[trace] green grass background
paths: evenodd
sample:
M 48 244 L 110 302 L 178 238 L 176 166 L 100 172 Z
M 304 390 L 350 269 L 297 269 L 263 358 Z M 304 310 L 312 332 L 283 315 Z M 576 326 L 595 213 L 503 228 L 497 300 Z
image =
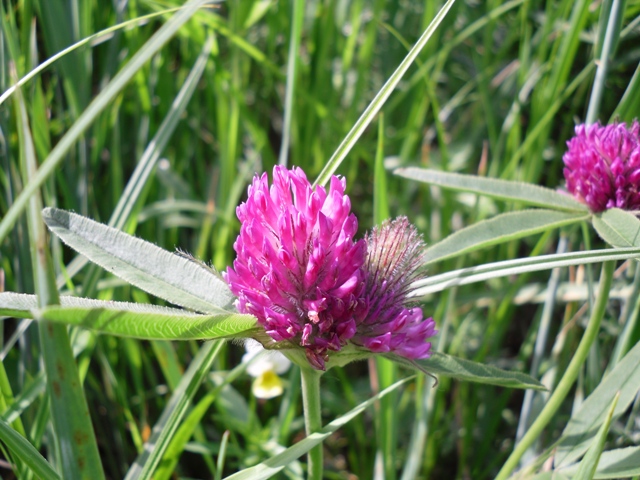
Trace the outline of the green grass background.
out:
M 289 165 L 301 166 L 312 181 L 388 77 L 442 6 L 439 2 L 363 0 L 288 1 L 248 0 L 225 2 L 201 9 L 149 61 L 141 63 L 122 91 L 91 123 L 81 115 L 173 13 L 159 14 L 95 38 L 61 58 L 21 88 L 37 158 L 41 163 L 78 119 L 85 130 L 42 186 L 43 202 L 108 223 L 136 165 L 150 144 L 197 61 L 205 68 L 172 134 L 159 137 L 163 144 L 154 173 L 137 185 L 141 193 L 122 229 L 171 250 L 180 248 L 223 270 L 233 259 L 232 244 L 240 228 L 234 214 L 254 173 L 271 170 L 286 149 Z M 640 109 L 640 1 L 466 1 L 458 0 L 374 121 L 337 170 L 345 177 L 361 234 L 387 215 L 407 215 L 431 244 L 463 226 L 521 207 L 430 187 L 393 176 L 392 167 L 410 165 L 563 187 L 561 156 L 576 124 L 588 119 L 632 121 Z M 513 445 L 523 392 L 450 381 L 424 377 L 354 420 L 325 442 L 326 478 L 374 478 L 374 467 L 383 462 L 386 478 L 492 478 L 503 464 Z M 107 479 L 125 476 L 199 345 L 195 343 L 143 342 L 77 332 L 71 334 Z M 211 478 L 247 467 L 274 455 L 276 444 L 288 446 L 303 437 L 298 371 L 290 371 L 282 398 L 263 402 L 250 396 L 250 377 L 242 375 L 224 390 L 214 387 L 243 355 L 240 346 L 226 345 L 195 398 L 206 411 L 184 450 L 165 457 L 156 478 Z M 548 271 L 452 289 L 424 299 L 423 312 L 434 317 L 439 327 L 438 348 L 451 354 L 528 372 L 549 275 Z M 2 0 L 0 42 L 0 94 L 49 57 L 73 43 L 122 22 L 181 6 L 178 1 Z M 577 283 L 592 276 L 589 267 L 561 272 L 562 297 L 553 313 L 550 338 L 541 363 L 541 374 L 560 376 L 578 341 L 586 297 Z M 407 373 L 361 362 L 330 371 L 322 380 L 323 419 L 328 422 L 366 399 L 381 386 Z M 573 407 L 599 384 L 621 330 L 618 311 L 630 301 L 628 292 L 610 303 L 597 347 L 593 348 L 575 390 L 541 437 L 538 452 L 551 445 L 566 423 Z M 98 269 L 65 270 L 75 254 L 51 239 L 55 271 L 64 278 L 63 291 L 94 298 L 155 303 L 155 299 Z M 14 96 L 0 104 L 0 216 L 4 217 L 25 184 L 20 172 L 19 105 Z M 34 292 L 26 219 L 20 219 L 0 246 L 4 291 Z M 3 360 L 7 381 L 19 396 L 42 371 L 38 335 L 33 325 L 16 337 Z M 432 265 L 432 274 L 481 263 L 557 251 L 557 231 Z M 21 418 L 24 434 L 46 456 L 57 463 L 46 394 L 41 391 L 29 396 Z M 606 78 L 595 78 L 612 4 L 622 12 L 616 26 Z M 595 236 L 576 227 L 564 231 L 569 251 L 599 245 Z M 633 444 L 639 430 L 621 420 L 616 427 L 617 446 Z M 621 291 L 634 279 L 635 264 L 619 270 L 614 287 Z M 2 332 L 7 344 L 20 323 L 6 319 Z M 287 68 L 292 32 L 299 32 L 297 53 Z M 225 431 L 229 432 L 222 470 L 216 467 Z M 539 294 L 524 300 L 526 287 Z M 209 41 L 210 53 L 200 54 Z

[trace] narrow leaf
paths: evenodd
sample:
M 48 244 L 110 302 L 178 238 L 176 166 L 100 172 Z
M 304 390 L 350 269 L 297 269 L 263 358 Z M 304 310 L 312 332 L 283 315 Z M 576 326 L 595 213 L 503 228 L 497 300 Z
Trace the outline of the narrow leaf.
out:
M 440 274 L 416 282 L 412 285 L 414 289 L 410 296 L 418 297 L 437 292 L 456 286 L 465 285 L 490 279 L 536 271 L 547 270 L 552 268 L 617 260 L 625 260 L 631 258 L 638 258 L 640 254 L 640 247 L 594 250 L 561 254 L 543 255 L 535 257 L 504 261 L 486 264 L 475 267 L 470 267 Z
M 69 336 L 65 326 L 40 323 L 38 329 L 40 344 L 41 358 L 46 374 L 51 419 L 55 433 L 54 440 L 60 459 L 59 467 L 61 475 L 65 478 L 88 478 L 100 480 L 105 478 L 93 427 L 78 370 L 73 353 Z M 28 199 L 27 219 L 30 253 L 38 307 L 44 308 L 50 305 L 60 304 L 45 226 L 41 218 L 42 198 L 37 188 Z M 18 89 L 15 99 L 20 115 L 18 130 L 21 146 L 20 155 L 23 180 L 25 184 L 33 179 L 36 174 L 37 162 L 25 105 L 21 94 Z
M 602 453 L 594 478 L 597 479 L 611 479 L 628 478 L 640 475 L 640 446 L 635 446 L 607 451 Z
M 612 208 L 594 216 L 592 224 L 602 239 L 614 247 L 629 247 L 640 246 L 640 221 L 635 215 L 617 208 Z
M 210 0 L 189 0 L 181 11 L 177 13 L 150 38 L 143 46 L 94 99 L 73 124 L 67 133 L 62 137 L 34 175 L 30 179 L 0 222 L 0 243 L 4 240 L 19 217 L 26 207 L 29 199 L 55 170 L 71 148 L 103 110 L 112 104 L 113 100 L 149 59 L 151 59 L 178 30 L 185 23 L 190 19 L 203 4 Z
M 501 214 L 487 220 L 481 221 L 458 231 L 426 249 L 425 256 L 425 264 L 431 263 L 474 251 L 494 245 L 552 229 L 557 228 L 588 219 L 586 215 L 579 213 L 571 213 L 548 210 L 526 210 Z
M 205 266 L 183 257 L 164 250 L 150 243 L 76 214 L 53 208 L 44 208 L 43 217 L 49 228 L 67 244 L 100 266 L 138 287 L 150 293 L 177 305 L 208 313 L 228 313 L 223 309 L 230 306 L 234 298 L 225 282 Z
M 22 460 L 38 478 L 45 480 L 60 480 L 60 477 L 52 467 L 28 440 L 23 437 L 14 430 L 4 419 L 0 419 L 0 439 L 6 445 L 10 452 Z
M 362 403 L 347 413 L 337 418 L 328 424 L 319 431 L 309 435 L 303 440 L 288 448 L 282 452 L 255 466 L 241 471 L 227 477 L 226 480 L 260 480 L 267 479 L 279 472 L 293 461 L 306 453 L 312 448 L 318 445 L 322 442 L 338 429 L 345 425 L 354 418 L 375 402 L 394 391 L 400 386 L 413 378 L 413 376 L 399 381 L 382 391 L 368 400 Z
M 584 458 L 580 463 L 578 470 L 575 477 L 579 479 L 592 479 L 595 473 L 600 457 L 602 453 L 615 409 L 618 402 L 620 392 L 617 392 L 607 413 L 605 420 L 599 430 Z
M 400 81 L 445 17 L 448 12 L 453 5 L 454 0 L 448 0 L 437 13 L 422 35 L 387 81 L 382 87 L 346 136 L 338 147 L 321 172 L 314 185 L 324 185 L 332 175 L 382 107 Z
M 512 388 L 543 390 L 547 390 L 540 382 L 526 374 L 520 372 L 506 371 L 499 368 L 448 355 L 440 352 L 434 352 L 430 358 L 421 360 L 408 359 L 392 353 L 387 354 L 383 356 L 406 367 L 429 374 L 446 376 L 460 380 Z
M 91 299 L 64 295 L 60 297 L 60 305 L 64 307 L 89 309 L 112 308 L 130 311 L 136 313 L 142 313 L 166 315 L 182 315 L 190 313 L 181 309 L 141 303 L 108 301 Z M 37 301 L 37 297 L 34 295 L 9 292 L 0 292 L 0 315 L 9 316 L 19 318 L 33 318 L 32 311 L 39 308 Z
M 202 382 L 208 374 L 223 345 L 222 341 L 211 341 L 204 344 L 189 366 L 178 386 L 174 392 L 153 429 L 151 436 L 145 445 L 143 450 L 127 473 L 125 480 L 150 480 L 157 466 L 164 454 L 190 406 L 194 396 Z
M 617 392 L 621 392 L 614 418 L 626 411 L 635 398 L 640 388 L 640 342 L 625 355 L 625 356 L 617 365 L 604 379 L 587 399 L 582 404 L 569 421 L 563 432 L 561 441 L 556 451 L 555 464 L 559 467 L 566 466 L 576 461 L 588 448 L 599 426 L 605 421 L 608 410 Z
M 212 315 L 198 315 L 183 311 L 176 313 L 143 312 L 112 307 L 104 308 L 54 307 L 34 311 L 34 316 L 39 319 L 59 323 L 78 326 L 113 335 L 150 340 L 201 340 L 238 337 L 244 335 L 256 327 L 256 318 L 250 315 L 228 313 Z
M 564 210 L 587 213 L 587 207 L 569 195 L 561 193 L 551 189 L 527 183 L 455 173 L 451 173 L 414 167 L 396 169 L 394 173 L 400 176 L 432 185 L 436 185 L 453 190 L 474 193 L 501 200 L 522 202 L 531 205 L 558 210 Z

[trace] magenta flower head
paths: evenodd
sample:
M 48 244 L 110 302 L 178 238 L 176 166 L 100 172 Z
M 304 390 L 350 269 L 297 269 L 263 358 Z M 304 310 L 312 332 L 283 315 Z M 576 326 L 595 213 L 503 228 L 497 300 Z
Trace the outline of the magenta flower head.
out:
M 629 128 L 623 123 L 616 123 L 603 127 L 598 123 L 590 125 L 578 125 L 575 130 L 576 135 L 567 142 L 568 149 L 562 158 L 565 164 L 564 173 L 568 190 L 577 198 L 587 204 L 591 211 L 597 213 L 609 208 L 615 207 L 627 210 L 640 210 L 640 125 L 635 119 Z
M 393 352 L 404 357 L 417 359 L 429 357 L 431 345 L 425 341 L 436 334 L 435 324 L 432 318 L 424 319 L 422 311 L 419 307 L 411 307 L 409 296 L 412 290 L 412 283 L 422 276 L 419 270 L 425 246 L 415 227 L 404 216 L 392 220 L 388 220 L 367 235 L 366 286 L 366 294 L 368 310 L 364 318 L 358 324 L 357 331 L 353 341 L 375 352 Z
M 316 369 L 323 370 L 331 352 L 339 352 L 347 343 L 375 352 L 394 352 L 410 358 L 426 358 L 431 345 L 424 340 L 435 333 L 432 319 L 424 320 L 420 309 L 406 307 L 406 297 L 414 278 L 422 244 L 415 230 L 405 218 L 389 223 L 376 230 L 365 240 L 354 240 L 358 224 L 345 191 L 346 181 L 333 175 L 328 191 L 320 186 L 314 190 L 301 169 L 276 166 L 273 172 L 273 184 L 269 186 L 267 175 L 256 176 L 249 188 L 247 201 L 236 209 L 241 225 L 240 234 L 233 245 L 238 257 L 223 275 L 237 297 L 236 306 L 240 312 L 255 315 L 272 341 L 265 344 L 267 348 L 304 348 L 307 360 Z
M 306 348 L 307 359 L 316 369 L 324 369 L 328 350 L 337 351 L 356 333 L 356 320 L 367 307 L 363 294 L 365 282 L 363 269 L 366 247 L 364 240 L 354 241 L 358 225 L 356 217 L 350 211 L 350 199 L 344 193 L 347 182 L 333 175 L 328 193 L 324 187 L 312 188 L 301 168 L 288 169 L 276 165 L 273 174 L 273 185 L 269 188 L 267 175 L 256 176 L 249 190 L 247 201 L 237 208 L 237 215 L 241 223 L 240 235 L 234 245 L 237 256 L 232 268 L 227 269 L 226 278 L 233 293 L 238 296 L 237 307 L 240 312 L 255 315 L 270 337 L 277 342 L 288 341 Z

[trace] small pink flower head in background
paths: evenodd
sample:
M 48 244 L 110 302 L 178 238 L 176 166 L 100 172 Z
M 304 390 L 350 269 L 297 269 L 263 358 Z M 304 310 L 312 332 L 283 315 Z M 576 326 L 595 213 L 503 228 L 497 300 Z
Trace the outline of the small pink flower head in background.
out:
M 273 174 L 273 185 L 269 187 L 266 173 L 255 177 L 249 189 L 247 201 L 237 208 L 237 216 L 241 223 L 240 233 L 234 245 L 238 257 L 224 275 L 233 293 L 238 296 L 237 307 L 240 312 L 255 315 L 270 337 L 277 342 L 289 341 L 305 348 L 307 358 L 314 368 L 324 370 L 329 350 L 338 351 L 356 332 L 356 315 L 367 307 L 362 296 L 364 285 L 363 265 L 366 249 L 365 240 L 353 241 L 358 225 L 356 217 L 350 212 L 351 206 L 349 198 L 344 194 L 346 181 L 333 175 L 328 192 L 321 186 L 313 190 L 303 171 L 299 167 L 289 170 L 282 166 L 275 166 Z
M 303 347 L 308 361 L 316 369 L 323 370 L 331 352 L 337 352 L 350 343 L 377 353 L 394 352 L 408 358 L 427 358 L 431 347 L 425 340 L 435 334 L 434 323 L 431 318 L 425 320 L 420 309 L 407 307 L 410 285 L 417 277 L 417 271 L 424 245 L 415 229 L 404 217 L 384 224 L 365 239 L 354 241 L 358 223 L 345 192 L 345 179 L 333 176 L 328 191 L 321 185 L 314 190 L 301 169 L 276 166 L 273 173 L 273 184 L 269 186 L 267 175 L 256 176 L 249 188 L 248 199 L 236 209 L 241 225 L 240 234 L 233 245 L 238 257 L 223 275 L 237 298 L 236 305 L 240 312 L 254 315 L 274 342 Z
M 640 124 L 635 119 L 629 128 L 624 122 L 603 126 L 598 123 L 590 125 L 578 125 L 575 130 L 576 135 L 567 142 L 568 149 L 563 158 L 565 166 L 564 171 L 567 188 L 575 197 L 587 204 L 590 210 L 595 213 L 611 208 L 620 208 L 626 210 L 640 210 Z
M 425 341 L 436 334 L 435 324 L 432 318 L 425 319 L 421 309 L 417 307 L 410 308 L 409 294 L 412 290 L 411 284 L 422 276 L 419 270 L 425 246 L 415 227 L 404 217 L 399 217 L 393 220 L 388 220 L 367 235 L 366 286 L 365 292 L 368 308 L 367 314 L 359 324 L 353 342 L 362 345 L 372 351 L 381 353 L 392 352 L 405 357 L 415 359 L 427 358 L 430 354 L 431 344 Z

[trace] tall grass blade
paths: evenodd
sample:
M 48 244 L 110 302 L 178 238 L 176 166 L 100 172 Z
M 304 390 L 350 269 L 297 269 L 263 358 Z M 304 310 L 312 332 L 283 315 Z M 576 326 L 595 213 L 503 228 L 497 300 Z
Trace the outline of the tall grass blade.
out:
M 31 443 L 15 431 L 4 419 L 0 419 L 0 439 L 9 448 L 10 452 L 22 460 L 37 477 L 43 480 L 60 480 L 62 479 L 53 468 Z
M 152 430 L 151 437 L 145 444 L 143 451 L 138 457 L 127 473 L 125 480 L 150 480 L 170 443 L 187 412 L 194 396 L 199 387 L 209 372 L 213 363 L 220 352 L 223 342 L 219 341 L 213 341 L 204 343 L 194 358 L 177 388 L 173 393 L 162 414 Z
M 303 440 L 288 448 L 284 451 L 257 465 L 241 471 L 227 477 L 226 480 L 259 480 L 268 479 L 282 470 L 293 461 L 306 453 L 312 448 L 320 444 L 337 430 L 346 424 L 378 400 L 388 394 L 394 391 L 403 384 L 412 379 L 414 377 L 408 377 L 397 382 L 359 405 L 347 413 L 337 418 L 328 424 L 319 431 L 308 436 Z
M 26 207 L 29 199 L 53 172 L 71 148 L 103 110 L 107 108 L 124 87 L 152 56 L 158 52 L 164 45 L 196 12 L 201 6 L 211 0 L 189 0 L 182 10 L 178 11 L 169 21 L 158 30 L 132 58 L 129 62 L 93 100 L 89 106 L 84 110 L 69 130 L 59 141 L 37 171 L 31 178 L 4 217 L 0 222 L 0 243 L 4 240 L 19 217 Z
M 415 60 L 453 5 L 456 0 L 448 0 L 438 13 L 419 39 L 395 71 L 389 78 L 343 140 L 325 166 L 314 183 L 314 186 L 326 184 L 367 127 L 373 120 L 375 116 L 396 87 L 406 72 Z
M 104 475 L 91 420 L 67 331 L 65 326 L 41 322 L 38 326 L 44 366 L 46 374 L 51 413 L 57 445 L 61 458 L 61 473 L 63 478 L 89 478 L 98 480 L 103 479 Z M 47 238 L 45 227 L 41 217 L 42 201 L 37 189 L 29 199 L 27 218 L 35 288 L 39 307 L 58 304 L 59 300 Z M 21 143 L 21 160 L 22 172 L 25 183 L 35 175 L 37 163 L 25 105 L 19 93 L 15 98 L 20 121 L 18 129 Z

